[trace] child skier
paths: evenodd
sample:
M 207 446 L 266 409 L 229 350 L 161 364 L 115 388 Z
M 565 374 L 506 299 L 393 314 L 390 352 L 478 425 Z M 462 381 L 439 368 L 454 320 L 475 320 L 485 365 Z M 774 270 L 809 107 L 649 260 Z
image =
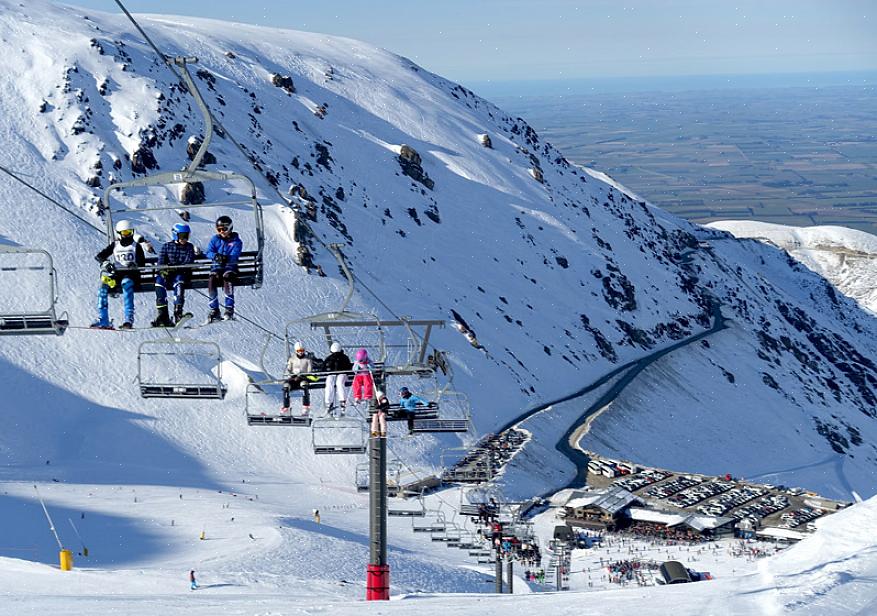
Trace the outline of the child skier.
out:
M 99 252 L 95 258 L 101 265 L 101 282 L 98 293 L 98 319 L 90 327 L 105 329 L 113 329 L 108 313 L 108 298 L 110 294 L 117 295 L 120 289 L 123 296 L 125 317 L 121 329 L 132 329 L 134 321 L 134 290 L 139 281 L 139 267 L 145 266 L 145 256 L 141 242 L 135 241 L 134 226 L 130 221 L 122 220 L 115 225 L 116 240 Z
M 172 327 L 184 317 L 190 315 L 184 315 L 185 287 L 188 283 L 190 276 L 190 270 L 181 266 L 191 265 L 195 260 L 195 252 L 194 247 L 189 241 L 191 230 L 189 225 L 185 223 L 176 223 L 172 229 L 173 241 L 165 243 L 161 248 L 158 260 L 158 266 L 169 266 L 173 269 L 160 270 L 156 276 L 155 286 L 157 317 L 152 322 L 152 327 Z M 174 289 L 174 321 L 171 320 L 168 309 L 168 283 Z
M 195 571 L 194 570 L 190 570 L 189 574 L 190 586 L 191 590 L 195 591 L 198 587 L 198 586 L 195 575 Z
M 234 286 L 237 276 L 238 262 L 243 246 L 242 241 L 237 233 L 233 231 L 232 219 L 224 215 L 217 218 L 216 225 L 217 234 L 212 237 L 204 254 L 213 262 L 208 284 L 209 307 L 208 324 L 223 319 L 229 320 L 234 318 Z M 219 286 L 223 287 L 225 312 L 221 318 L 219 309 L 218 290 Z
M 356 354 L 356 361 L 353 365 L 352 369 L 354 373 L 354 377 L 352 385 L 352 391 L 354 403 L 371 400 L 373 396 L 374 384 L 372 373 L 374 369 L 374 365 L 369 358 L 368 353 L 365 348 L 360 348 Z
M 382 391 L 378 390 L 375 394 L 376 403 L 371 425 L 371 437 L 385 438 L 387 434 L 387 427 L 386 414 L 390 408 L 390 404 L 386 396 Z

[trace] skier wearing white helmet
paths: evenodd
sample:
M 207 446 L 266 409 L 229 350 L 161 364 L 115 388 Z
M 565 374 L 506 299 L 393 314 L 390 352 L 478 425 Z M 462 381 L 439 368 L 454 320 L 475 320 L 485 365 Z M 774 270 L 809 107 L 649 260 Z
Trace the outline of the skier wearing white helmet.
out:
M 328 413 L 334 413 L 336 397 L 341 409 L 340 414 L 344 415 L 346 406 L 345 383 L 351 372 L 353 364 L 349 357 L 343 351 L 341 345 L 337 342 L 333 342 L 330 347 L 330 354 L 323 360 L 323 370 L 327 373 L 324 397 Z
M 139 268 L 145 266 L 145 255 L 141 242 L 136 241 L 133 223 L 122 219 L 115 226 L 116 240 L 99 252 L 95 258 L 101 265 L 101 282 L 98 293 L 98 319 L 91 326 L 95 328 L 106 329 L 113 329 L 108 313 L 108 298 L 111 294 L 116 295 L 121 291 L 123 296 L 125 317 L 121 329 L 132 329 L 134 321 L 134 290 L 139 281 Z

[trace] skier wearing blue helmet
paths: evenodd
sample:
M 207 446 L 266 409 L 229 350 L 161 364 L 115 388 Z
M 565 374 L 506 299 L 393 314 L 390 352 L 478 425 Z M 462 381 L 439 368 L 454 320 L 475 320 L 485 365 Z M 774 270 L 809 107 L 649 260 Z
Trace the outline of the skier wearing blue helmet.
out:
M 192 315 L 184 313 L 185 287 L 189 282 L 190 274 L 190 268 L 186 267 L 194 263 L 196 256 L 194 246 L 189 241 L 191 230 L 189 225 L 185 223 L 176 223 L 172 230 L 173 241 L 165 243 L 161 248 L 158 259 L 158 266 L 161 268 L 156 276 L 155 290 L 156 296 L 157 318 L 151 322 L 153 327 L 172 327 L 182 319 Z M 170 317 L 168 307 L 168 288 L 174 289 L 174 321 Z

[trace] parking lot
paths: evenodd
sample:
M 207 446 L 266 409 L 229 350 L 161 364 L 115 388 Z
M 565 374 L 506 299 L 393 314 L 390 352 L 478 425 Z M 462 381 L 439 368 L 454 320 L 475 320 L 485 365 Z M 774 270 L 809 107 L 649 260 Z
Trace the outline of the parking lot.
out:
M 633 493 L 651 507 L 664 511 L 728 517 L 739 521 L 748 518 L 760 527 L 765 526 L 794 529 L 800 531 L 811 531 L 816 527 L 812 524 L 817 518 L 835 511 L 847 503 L 825 499 L 803 489 L 754 483 L 732 478 L 673 472 L 669 470 L 643 467 L 632 463 L 604 458 L 588 452 L 591 458 L 587 484 L 595 488 L 613 486 L 621 487 Z

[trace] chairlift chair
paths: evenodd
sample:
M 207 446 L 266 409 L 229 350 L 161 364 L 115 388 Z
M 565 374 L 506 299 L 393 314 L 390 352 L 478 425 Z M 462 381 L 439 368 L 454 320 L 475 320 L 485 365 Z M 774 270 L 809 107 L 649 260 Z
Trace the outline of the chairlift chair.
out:
M 402 472 L 402 463 L 397 460 L 392 460 L 387 462 L 386 475 L 388 496 L 393 497 L 398 495 L 401 487 L 400 481 Z M 355 484 L 358 492 L 367 492 L 369 489 L 370 475 L 369 462 L 358 463 L 355 470 Z
M 434 533 L 443 531 L 446 527 L 446 520 L 443 512 L 439 510 L 427 510 L 422 517 L 412 517 L 412 531 L 416 533 Z
M 441 476 L 442 481 L 446 483 L 486 483 L 493 480 L 492 469 L 488 455 L 479 448 L 454 447 L 446 449 L 441 453 L 441 463 L 443 470 Z
M 245 395 L 245 412 L 248 426 L 271 426 L 310 427 L 312 423 L 312 416 L 304 414 L 294 414 L 290 411 L 286 413 L 281 412 L 280 400 L 282 396 L 283 381 L 267 381 L 255 383 L 249 383 L 246 388 Z
M 422 495 L 415 497 L 406 499 L 401 503 L 395 503 L 388 508 L 388 515 L 392 517 L 425 517 L 426 513 L 425 503 Z M 404 503 L 410 506 L 402 506 Z
M 67 318 L 57 318 L 56 309 L 55 272 L 51 255 L 46 250 L 7 246 L 0 246 L 0 283 L 5 291 L 0 298 L 0 335 L 35 335 L 44 334 L 63 335 L 68 326 Z M 43 304 L 22 306 L 18 302 L 23 293 L 10 291 L 15 288 L 27 290 L 27 283 L 22 284 L 22 274 L 26 277 L 28 272 L 37 272 L 46 284 Z
M 227 389 L 221 379 L 221 366 L 222 360 L 220 348 L 216 343 L 182 338 L 170 338 L 144 341 L 138 346 L 138 381 L 142 398 L 216 399 L 224 399 Z M 152 360 L 158 358 L 177 358 L 185 361 L 186 366 L 179 366 L 172 370 L 168 369 L 167 361 L 160 362 L 162 375 L 149 369 Z M 174 379 L 164 376 L 170 373 L 183 372 L 184 378 Z
M 245 239 L 245 249 L 253 239 L 256 247 L 244 251 L 239 258 L 236 285 L 259 288 L 263 280 L 264 227 L 262 209 L 258 201 L 255 184 L 247 175 L 234 172 L 217 172 L 198 169 L 212 139 L 213 125 L 211 114 L 189 72 L 186 64 L 197 62 L 197 58 L 179 57 L 174 60 L 203 117 L 204 123 L 204 136 L 200 148 L 187 168 L 181 171 L 159 173 L 125 182 L 112 184 L 103 192 L 102 203 L 105 214 L 108 243 L 115 240 L 114 219 L 138 215 L 145 213 L 168 212 L 167 220 L 155 221 L 169 228 L 171 220 L 177 221 L 177 217 L 168 215 L 182 208 L 187 210 L 220 209 L 223 215 L 245 208 L 252 211 L 255 237 Z M 182 205 L 177 201 L 174 186 L 197 182 L 205 186 L 218 183 L 241 182 L 246 186 L 246 195 L 239 199 L 217 202 L 207 202 L 196 205 Z M 183 270 L 189 272 L 190 277 L 189 286 L 193 288 L 207 288 L 212 262 L 204 256 L 197 256 L 194 265 L 158 267 L 154 257 L 148 258 L 146 267 L 138 268 L 141 283 L 135 288 L 135 292 L 154 292 L 156 275 L 163 270 Z M 131 208 L 112 204 L 112 199 L 118 192 L 139 188 L 162 188 L 166 189 L 173 194 L 172 200 L 156 203 L 153 198 L 149 207 Z M 208 220 L 211 234 L 214 216 L 209 216 Z M 197 226 L 193 218 L 193 235 L 197 235 Z
M 323 417 L 314 419 L 311 425 L 313 450 L 315 454 L 364 454 L 367 450 L 367 430 L 365 421 L 361 418 L 345 417 L 339 418 Z
M 436 404 L 440 407 L 439 417 L 433 418 L 414 419 L 413 427 L 413 433 L 466 433 L 470 431 L 471 425 L 471 408 L 467 396 L 460 392 L 445 390 L 440 393 Z

